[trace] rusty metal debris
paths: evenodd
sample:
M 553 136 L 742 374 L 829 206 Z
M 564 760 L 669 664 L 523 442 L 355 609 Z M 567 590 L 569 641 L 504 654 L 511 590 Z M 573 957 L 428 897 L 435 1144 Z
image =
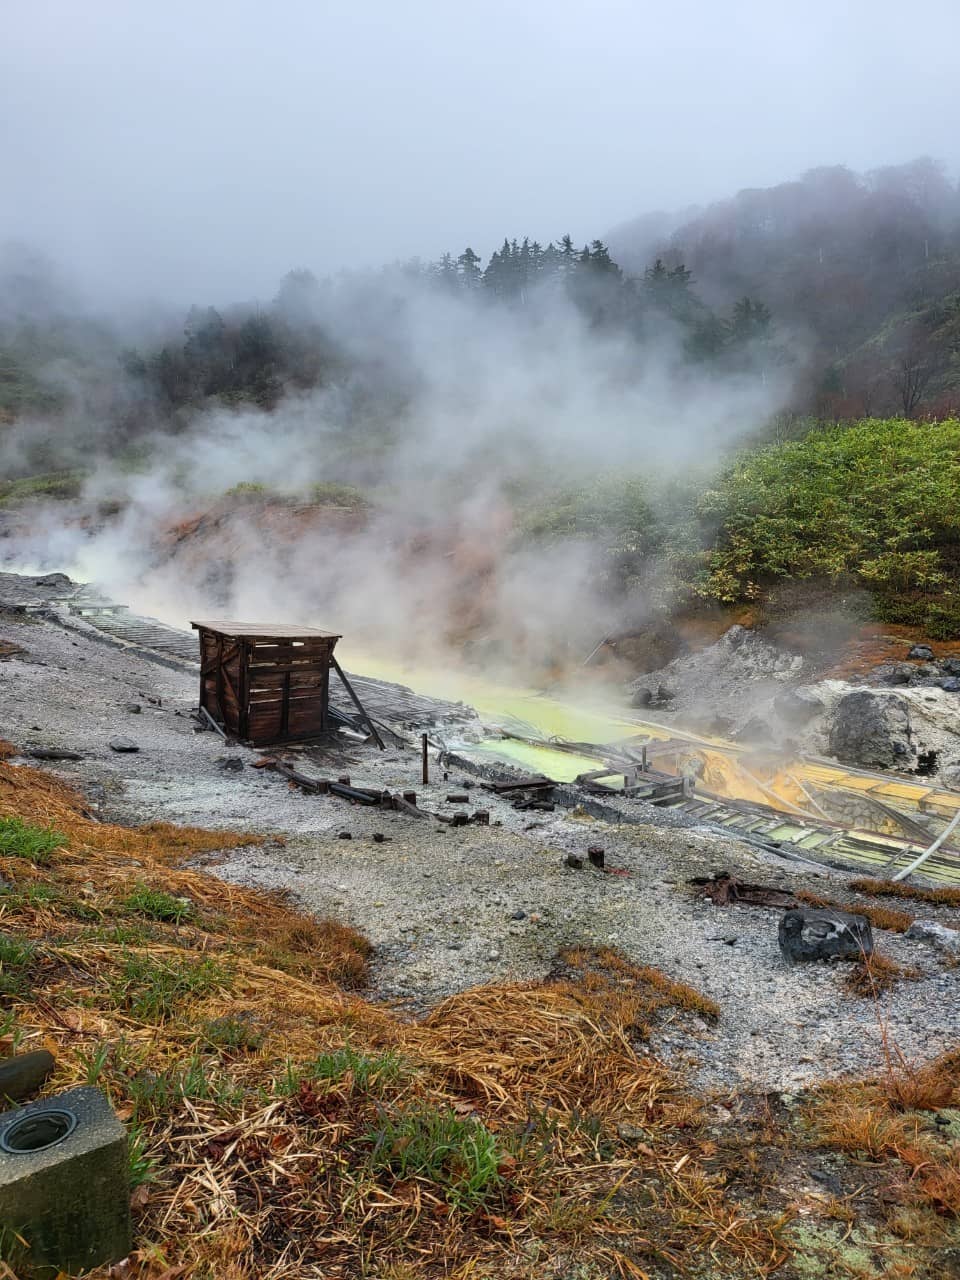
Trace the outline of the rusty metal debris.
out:
M 708 897 L 717 905 L 728 905 L 740 903 L 790 909 L 799 905 L 793 894 L 789 891 L 753 884 L 740 880 L 729 872 L 720 872 L 711 877 L 699 877 L 692 879 L 688 883 L 703 888 L 704 895 Z

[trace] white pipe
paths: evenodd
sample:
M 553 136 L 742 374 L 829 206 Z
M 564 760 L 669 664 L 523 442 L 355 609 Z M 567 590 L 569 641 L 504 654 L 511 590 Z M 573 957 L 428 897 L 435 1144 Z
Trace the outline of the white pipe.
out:
M 904 879 L 918 869 L 932 854 L 936 852 L 957 827 L 960 822 L 960 808 L 946 828 L 928 848 L 924 851 L 910 864 L 892 876 L 892 880 L 896 882 Z

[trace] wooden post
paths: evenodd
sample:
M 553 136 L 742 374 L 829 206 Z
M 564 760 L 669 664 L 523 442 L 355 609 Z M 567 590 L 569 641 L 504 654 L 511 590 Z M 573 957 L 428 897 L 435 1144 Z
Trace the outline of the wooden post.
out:
M 429 785 L 428 753 L 428 736 L 424 732 L 421 739 L 422 747 L 422 781 L 423 785 Z

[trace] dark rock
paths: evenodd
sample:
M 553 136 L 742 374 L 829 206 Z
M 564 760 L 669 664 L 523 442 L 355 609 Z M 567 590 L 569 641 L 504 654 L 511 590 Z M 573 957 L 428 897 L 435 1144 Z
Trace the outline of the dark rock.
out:
M 677 696 L 677 692 L 666 684 L 660 683 L 657 690 L 657 698 L 660 703 L 674 700 Z
M 24 754 L 35 759 L 53 761 L 75 761 L 83 759 L 82 754 L 72 750 L 53 748 L 36 747 L 28 749 Z
M 384 834 L 379 832 L 372 833 L 372 840 L 377 843 L 381 843 L 385 842 L 388 838 Z
M 945 675 L 960 677 L 960 658 L 949 657 L 942 660 L 940 664 L 941 669 Z
M 577 855 L 570 853 L 565 859 L 565 865 L 570 868 L 576 870 L 581 870 L 584 866 L 584 860 Z
M 914 668 L 914 672 L 915 682 L 936 680 L 940 675 L 940 669 L 936 664 L 925 662 Z
M 526 918 L 526 913 L 522 909 L 518 909 L 511 914 L 510 919 L 516 921 L 522 920 Z M 581 867 L 582 865 L 582 859 L 581 861 Z
M 908 659 L 916 659 L 926 661 L 932 661 L 934 657 L 933 649 L 926 645 L 919 644 L 914 646 L 909 650 L 907 655 Z
M 240 772 L 243 768 L 243 760 L 239 757 L 220 757 L 217 762 L 222 770 Z
M 871 677 L 871 682 L 895 687 L 908 685 L 914 677 L 916 670 L 911 664 L 904 662 L 882 664 L 873 670 Z
M 338 839 L 348 840 L 352 839 L 352 834 L 347 831 L 341 831 L 338 835 Z
M 787 959 L 797 961 L 831 959 L 862 959 L 873 952 L 872 930 L 869 921 L 863 916 L 832 909 L 800 908 L 786 911 L 781 918 L 779 928 L 779 942 L 781 951 Z
M 55 1061 L 52 1055 L 46 1050 L 38 1050 L 0 1060 L 0 1101 L 18 1101 L 37 1091 L 54 1069 Z
M 108 745 L 114 751 L 120 753 L 130 753 L 139 751 L 139 746 L 130 738 L 121 735 L 117 735 L 110 738 Z
M 631 698 L 630 703 L 631 707 L 640 708 L 649 707 L 653 699 L 651 691 L 648 688 L 642 687 L 635 690 Z
M 871 767 L 903 764 L 903 757 L 911 755 L 909 707 L 905 700 L 897 695 L 862 689 L 843 695 L 834 708 L 829 731 L 829 753 L 845 762 Z
M 935 682 L 944 691 L 953 693 L 960 692 L 960 678 L 951 676 L 941 678 Z
M 454 827 L 459 827 L 467 825 L 469 821 L 469 815 L 463 812 L 459 812 L 452 815 L 451 825 Z
M 601 846 L 590 845 L 587 851 L 590 863 L 595 867 L 603 869 L 604 865 L 604 850 Z
M 131 714 L 141 714 L 142 709 L 140 704 L 135 702 L 129 702 L 124 705 L 125 711 Z

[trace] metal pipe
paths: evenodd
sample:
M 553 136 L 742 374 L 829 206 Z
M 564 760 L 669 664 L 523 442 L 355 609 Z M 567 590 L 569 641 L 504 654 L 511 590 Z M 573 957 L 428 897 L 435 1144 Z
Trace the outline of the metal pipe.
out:
M 920 854 L 914 861 L 891 877 L 893 881 L 901 881 L 914 872 L 927 861 L 930 856 L 935 853 L 960 824 L 960 808 L 946 828 L 929 847 Z

